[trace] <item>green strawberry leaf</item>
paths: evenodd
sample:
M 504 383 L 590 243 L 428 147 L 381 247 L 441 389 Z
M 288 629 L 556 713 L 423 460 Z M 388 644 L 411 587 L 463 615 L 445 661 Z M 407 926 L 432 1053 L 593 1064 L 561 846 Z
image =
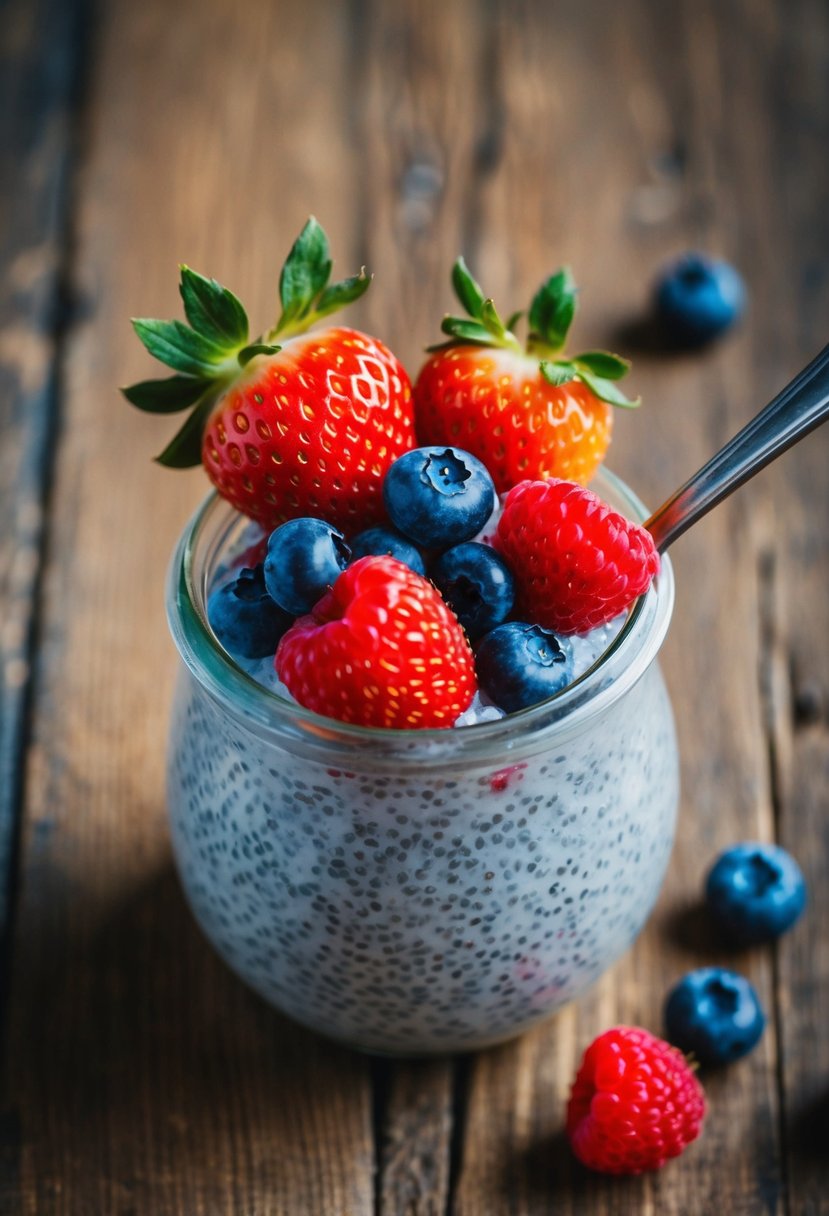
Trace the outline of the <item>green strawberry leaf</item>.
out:
M 523 310 L 518 310 L 509 317 L 506 323 L 506 329 L 511 332 L 513 332 L 518 323 L 522 318 L 524 314 Z
M 542 360 L 539 365 L 541 373 L 548 383 L 556 387 L 566 384 L 577 377 L 576 368 L 568 361 L 554 361 Z
M 207 393 L 190 415 L 178 432 L 156 459 L 158 463 L 166 467 L 183 469 L 196 466 L 201 463 L 201 449 L 204 429 L 215 402 L 215 393 Z
M 446 316 L 441 323 L 441 331 L 460 342 L 479 344 L 488 346 L 492 344 L 492 334 L 483 324 L 478 321 Z
M 488 298 L 484 302 L 482 307 L 480 319 L 492 336 L 499 339 L 503 338 L 506 332 L 504 325 L 495 307 L 492 299 Z
M 351 303 L 363 295 L 370 285 L 372 276 L 367 275 L 364 266 L 359 274 L 333 284 L 325 288 L 319 297 L 314 308 L 315 317 L 319 318 L 330 314 Z
M 629 371 L 631 367 L 630 361 L 609 352 L 601 351 L 593 351 L 580 354 L 573 358 L 573 363 L 580 371 L 584 369 L 602 378 L 610 380 L 618 380 L 624 377 Z
M 576 370 L 579 378 L 583 380 L 597 397 L 610 404 L 629 409 L 637 408 L 641 403 L 641 398 L 630 399 L 610 380 L 596 375 L 580 367 Z
M 238 353 L 237 358 L 240 366 L 243 367 L 256 355 L 272 355 L 277 353 L 283 348 L 279 345 L 260 343 L 254 343 L 245 347 Z
M 558 351 L 563 347 L 576 310 L 576 287 L 569 269 L 563 268 L 549 278 L 540 288 L 533 299 L 529 313 L 531 337 L 545 346 L 551 351 Z
M 313 215 L 308 220 L 294 244 L 283 267 L 280 278 L 280 299 L 283 311 L 274 333 L 278 333 L 288 327 L 290 323 L 305 316 L 309 313 L 316 298 L 326 288 L 332 268 L 329 243 L 326 234 Z
M 247 341 L 249 329 L 247 316 L 241 303 L 233 294 L 214 279 L 208 279 L 182 264 L 181 269 L 180 293 L 182 297 L 186 316 L 193 329 L 203 337 L 224 347 L 234 348 Z
M 122 394 L 132 404 L 146 412 L 158 414 L 168 414 L 180 411 L 194 404 L 203 394 L 209 386 L 210 380 L 175 375 L 167 379 L 143 381 L 121 389 Z
M 202 336 L 179 320 L 169 321 L 140 318 L 132 321 L 135 332 L 149 353 L 173 369 L 186 375 L 201 377 L 213 377 L 216 373 L 216 367 L 226 359 L 227 353 L 224 348 Z
M 452 285 L 459 300 L 470 316 L 481 321 L 486 300 L 482 290 L 469 271 L 463 257 L 459 257 L 454 264 L 452 270 Z

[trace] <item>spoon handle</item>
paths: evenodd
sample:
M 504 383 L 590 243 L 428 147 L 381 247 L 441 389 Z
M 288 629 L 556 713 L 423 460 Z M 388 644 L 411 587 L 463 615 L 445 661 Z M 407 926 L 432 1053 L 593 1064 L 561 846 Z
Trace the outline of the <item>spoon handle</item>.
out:
M 658 549 L 661 553 L 688 528 L 724 498 L 822 422 L 829 416 L 829 346 L 827 346 L 751 421 L 677 491 L 661 505 L 644 525 L 652 535 Z

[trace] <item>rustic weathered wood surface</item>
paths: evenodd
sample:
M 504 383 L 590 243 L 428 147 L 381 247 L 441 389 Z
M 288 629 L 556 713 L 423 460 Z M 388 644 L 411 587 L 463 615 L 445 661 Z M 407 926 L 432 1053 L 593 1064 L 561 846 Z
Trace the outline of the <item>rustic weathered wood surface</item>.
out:
M 829 894 L 829 433 L 818 432 L 690 532 L 675 548 L 678 606 L 664 656 L 683 752 L 682 824 L 662 899 L 638 945 L 583 1001 L 517 1042 L 475 1057 L 426 1063 L 375 1063 L 321 1041 L 268 1010 L 221 966 L 192 924 L 172 870 L 162 797 L 165 720 L 175 662 L 161 610 L 163 572 L 176 535 L 205 488 L 201 474 L 171 475 L 149 461 L 169 429 L 123 405 L 115 387 L 148 372 L 126 320 L 131 315 L 177 315 L 175 264 L 185 261 L 229 283 L 263 325 L 274 310 L 277 266 L 309 211 L 326 223 L 341 269 L 365 261 L 377 279 L 355 319 L 392 343 L 412 371 L 450 299 L 446 270 L 461 250 L 500 302 L 517 308 L 546 272 L 569 261 L 583 287 L 578 339 L 631 352 L 644 409 L 618 419 L 610 464 L 655 504 L 688 474 L 829 339 L 829 11 L 821 0 L 456 1 L 196 0 L 88 5 L 82 0 L 4 0 L 0 5 L 0 588 L 3 682 L 0 703 L 0 856 L 4 1054 L 0 1132 L 0 1210 L 33 1214 L 255 1214 L 531 1216 L 556 1213 L 829 1213 Z M 562 1135 L 563 1105 L 578 1056 L 596 1032 L 621 1020 L 659 1029 L 662 995 L 683 971 L 707 961 L 728 961 L 753 977 L 771 1017 L 763 1042 L 747 1061 L 706 1081 L 711 1110 L 703 1139 L 658 1176 L 619 1182 L 589 1176 L 572 1162 Z M 703 871 L 717 849 L 741 837 L 778 838 L 798 855 L 811 886 L 809 916 L 776 948 L 726 955 L 707 932 L 696 907 Z M 650 348 L 641 324 L 651 273 L 667 255 L 698 245 L 735 260 L 750 282 L 751 310 L 740 331 L 705 354 L 679 356 Z

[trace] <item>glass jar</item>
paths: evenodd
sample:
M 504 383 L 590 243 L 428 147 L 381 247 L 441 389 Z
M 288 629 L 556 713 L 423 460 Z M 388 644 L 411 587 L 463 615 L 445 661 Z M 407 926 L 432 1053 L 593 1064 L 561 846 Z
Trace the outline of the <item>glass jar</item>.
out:
M 175 857 L 186 896 L 205 934 L 232 969 L 276 1008 L 307 1026 L 362 1050 L 399 1054 L 441 1053 L 477 1048 L 514 1036 L 582 993 L 632 944 L 657 897 L 672 847 L 678 796 L 678 761 L 671 709 L 656 658 L 670 621 L 675 587 L 668 559 L 647 595 L 636 604 L 615 643 L 581 679 L 548 701 L 495 722 L 448 730 L 391 731 L 338 724 L 288 701 L 254 682 L 220 647 L 206 623 L 205 601 L 214 571 L 246 523 L 215 495 L 207 500 L 185 531 L 171 564 L 168 591 L 169 623 L 182 660 L 169 742 L 168 801 Z M 604 470 L 594 482 L 598 493 L 631 518 L 643 520 L 644 507 L 621 482 Z

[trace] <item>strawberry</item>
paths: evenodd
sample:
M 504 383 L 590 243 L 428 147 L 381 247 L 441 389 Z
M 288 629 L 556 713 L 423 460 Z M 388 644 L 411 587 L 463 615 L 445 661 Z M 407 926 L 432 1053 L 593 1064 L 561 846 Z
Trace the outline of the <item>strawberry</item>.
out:
M 523 481 L 507 494 L 493 544 L 504 556 L 515 575 L 518 615 L 561 634 L 581 633 L 612 620 L 647 589 L 660 567 L 659 555 L 649 532 L 613 510 L 590 490 L 568 480 Z
M 431 349 L 431 355 L 419 373 L 414 389 L 417 441 L 423 445 L 454 444 L 474 454 L 487 466 L 501 494 L 524 478 L 564 477 L 586 484 L 602 460 L 611 438 L 612 405 L 631 408 L 639 404 L 626 398 L 614 382 L 626 374 L 631 364 L 615 355 L 598 350 L 567 358 L 562 352 L 576 308 L 576 290 L 568 269 L 559 270 L 540 287 L 529 309 L 529 338 L 525 348 L 512 331 L 523 314 L 515 313 L 505 324 L 459 257 L 451 273 L 454 288 L 470 319 L 446 316 L 441 326 L 450 341 Z
M 473 655 L 459 622 L 430 582 L 393 557 L 368 555 L 347 566 L 310 614 L 298 619 L 281 640 L 274 659 L 277 674 L 300 705 L 345 722 L 374 727 L 407 728 L 450 727 L 471 702 L 476 690 Z
M 182 428 L 157 459 L 168 467 L 188 467 L 201 462 L 221 495 L 268 530 L 291 517 L 321 516 L 346 530 L 360 530 L 384 518 L 380 488 L 388 465 L 415 443 L 409 378 L 395 356 L 379 340 L 349 328 L 331 327 L 307 334 L 307 327 L 361 296 L 371 282 L 365 273 L 328 285 L 332 266 L 326 234 L 312 216 L 293 245 L 280 277 L 281 317 L 272 330 L 251 342 L 245 309 L 229 290 L 183 265 L 180 286 L 187 322 L 134 319 L 134 330 L 149 352 L 176 371 L 170 379 L 142 382 L 122 391 L 138 409 L 164 414 L 195 407 Z

